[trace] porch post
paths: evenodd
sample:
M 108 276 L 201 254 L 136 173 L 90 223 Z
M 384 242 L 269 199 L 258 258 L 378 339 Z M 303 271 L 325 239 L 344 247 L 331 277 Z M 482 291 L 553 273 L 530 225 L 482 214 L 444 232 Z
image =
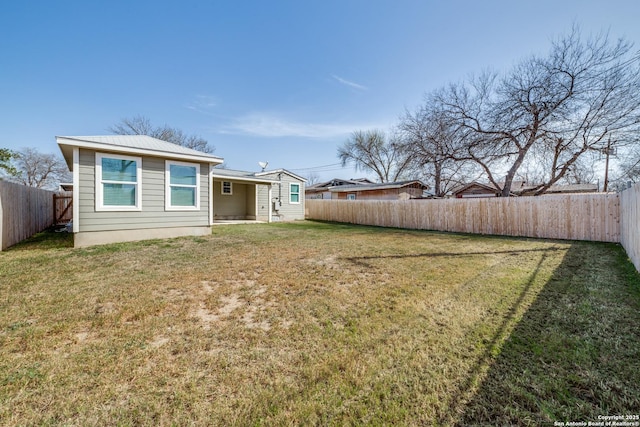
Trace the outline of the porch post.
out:
M 214 179 L 212 175 L 213 173 L 212 169 L 213 167 L 214 166 L 210 165 L 211 175 L 210 173 L 209 186 L 209 218 L 210 226 L 212 226 L 214 221 L 213 212 L 213 200 L 214 194 L 213 190 L 214 184 Z
M 272 184 L 270 184 L 266 187 L 268 187 L 268 223 L 272 222 Z
M 72 201 L 72 233 L 79 233 L 80 223 L 80 217 L 79 213 L 80 197 L 79 199 L 80 191 L 80 158 L 79 147 L 73 147 L 73 178 Z M 94 192 L 98 190 L 94 188 Z
M 254 217 L 256 221 L 257 221 L 259 217 L 258 215 L 259 207 L 258 209 L 259 203 L 259 196 L 258 198 L 259 193 L 259 189 L 258 185 L 260 184 L 254 184 L 254 200 L 255 198 L 254 207 Z

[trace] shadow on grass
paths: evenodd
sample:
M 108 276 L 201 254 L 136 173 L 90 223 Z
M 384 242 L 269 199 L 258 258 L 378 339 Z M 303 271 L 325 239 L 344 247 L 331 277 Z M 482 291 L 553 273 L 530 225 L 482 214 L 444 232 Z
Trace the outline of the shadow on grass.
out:
M 60 229 L 52 227 L 44 231 L 40 232 L 29 238 L 7 249 L 6 251 L 23 251 L 46 250 L 68 248 L 73 248 L 73 234 L 63 231 L 57 231 Z
M 439 253 L 435 252 L 412 254 L 403 254 L 367 256 L 353 257 L 346 257 L 345 260 L 357 265 L 369 268 L 373 266 L 366 261 L 380 259 L 395 259 L 418 258 L 454 257 L 478 256 L 493 255 L 517 255 L 523 253 L 529 253 L 542 252 L 544 257 L 550 252 L 561 251 L 567 250 L 565 248 L 553 247 L 548 248 L 530 249 L 515 250 L 497 251 L 463 252 L 445 252 Z M 530 285 L 535 278 L 535 273 L 531 278 Z
M 351 257 L 344 258 L 353 264 L 368 267 L 377 259 L 399 259 L 449 257 L 465 257 L 481 255 L 515 255 L 528 252 L 540 254 L 540 259 L 514 301 L 495 328 L 472 367 L 465 373 L 464 380 L 445 396 L 447 411 L 438 417 L 437 425 L 551 425 L 555 422 L 598 422 L 601 415 L 640 415 L 640 280 L 640 276 L 628 259 L 620 245 L 583 242 L 573 242 L 570 247 L 496 251 L 428 253 Z M 562 261 L 531 303 L 527 302 L 534 288 L 538 288 L 540 269 L 559 250 L 566 251 Z
M 640 413 L 640 335 L 637 328 L 640 322 L 638 290 L 640 281 L 637 273 L 628 271 L 630 265 L 623 250 L 617 245 L 574 243 L 569 249 L 562 262 L 504 342 L 505 328 L 511 323 L 544 260 L 544 255 L 519 298 L 511 308 L 482 355 L 469 373 L 468 378 L 451 396 L 449 413 L 439 419 L 441 425 L 552 425 L 554 421 L 573 422 L 598 421 L 598 415 L 624 415 Z
M 504 316 L 495 333 L 482 354 L 478 359 L 469 372 L 466 381 L 459 388 L 457 392 L 451 394 L 451 399 L 447 405 L 450 409 L 449 413 L 444 417 L 439 420 L 441 425 L 450 425 L 452 415 L 460 411 L 461 406 L 470 391 L 490 361 L 504 339 L 505 334 L 510 324 L 514 322 L 518 312 L 519 312 L 527 294 L 529 293 L 541 268 L 548 256 L 547 252 L 555 249 L 528 250 L 519 252 L 536 252 L 540 251 L 544 252 L 541 257 L 515 302 Z

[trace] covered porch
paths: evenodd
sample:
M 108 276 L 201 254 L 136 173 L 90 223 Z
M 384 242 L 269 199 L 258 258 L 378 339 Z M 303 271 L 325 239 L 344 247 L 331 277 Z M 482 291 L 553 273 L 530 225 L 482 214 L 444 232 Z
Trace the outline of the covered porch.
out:
M 213 225 L 219 224 L 263 222 L 271 222 L 272 208 L 272 180 L 256 177 L 246 172 L 227 170 L 222 169 L 218 170 L 214 169 L 211 175 L 212 182 L 211 191 L 212 209 L 211 216 Z

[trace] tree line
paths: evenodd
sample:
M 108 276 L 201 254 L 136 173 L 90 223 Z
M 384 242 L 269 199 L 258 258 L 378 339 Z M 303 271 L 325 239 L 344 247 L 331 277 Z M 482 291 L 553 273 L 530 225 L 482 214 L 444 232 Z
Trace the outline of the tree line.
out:
M 421 178 L 430 184 L 437 196 L 442 196 L 458 184 L 481 179 L 500 189 L 503 196 L 509 196 L 514 181 L 523 180 L 535 184 L 534 194 L 542 194 L 555 184 L 593 182 L 599 161 L 615 157 L 618 165 L 615 179 L 637 181 L 640 176 L 640 53 L 625 39 L 612 39 L 606 32 L 583 39 L 579 28 L 574 27 L 569 34 L 553 40 L 546 56 L 532 55 L 522 60 L 505 72 L 486 71 L 460 82 L 450 84 L 425 93 L 422 104 L 413 110 L 406 110 L 389 134 L 379 130 L 356 131 L 337 151 L 342 164 L 352 163 L 360 170 L 373 172 L 382 183 L 407 178 Z

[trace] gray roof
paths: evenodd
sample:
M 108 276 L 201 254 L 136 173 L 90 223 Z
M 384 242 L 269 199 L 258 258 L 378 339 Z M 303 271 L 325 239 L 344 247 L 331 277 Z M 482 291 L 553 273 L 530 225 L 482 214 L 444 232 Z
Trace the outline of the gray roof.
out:
M 282 169 L 260 172 L 252 172 L 218 168 L 212 168 L 212 176 L 222 178 L 227 177 L 230 179 L 235 179 L 247 181 L 262 182 L 277 182 L 277 180 L 269 177 L 279 173 L 285 173 L 304 182 L 305 179 L 286 170 Z
M 567 185 L 554 185 L 550 187 L 547 191 L 548 193 L 561 192 L 565 193 L 580 192 L 597 192 L 598 188 L 597 184 L 569 184 Z
M 215 168 L 213 169 L 212 170 L 212 174 L 221 176 L 236 177 L 245 177 L 243 178 L 251 177 L 255 177 L 255 173 L 253 172 L 235 170 L 223 168 Z
M 222 163 L 223 159 L 217 156 L 154 138 L 144 135 L 106 135 L 102 136 L 56 136 L 56 139 L 70 168 L 72 167 L 72 150 L 68 147 L 81 147 L 99 150 L 116 151 L 114 152 L 139 154 L 169 158 L 214 163 L 218 164 Z
M 560 193 L 597 192 L 598 188 L 597 184 L 554 184 L 543 194 Z M 540 184 L 529 184 L 524 181 L 513 181 L 510 193 L 512 195 L 532 195 L 538 188 L 542 188 Z M 500 192 L 504 184 L 503 182 L 498 183 L 499 187 L 497 189 L 492 183 L 481 183 L 474 181 L 472 182 L 458 186 L 451 190 L 451 194 L 455 194 L 464 191 L 474 186 L 483 188 L 490 192 Z
M 353 179 L 341 179 L 336 178 L 325 182 L 317 183 L 307 187 L 307 190 L 311 192 L 316 191 L 326 191 L 327 188 L 340 186 L 345 185 L 361 185 L 374 184 L 374 183 L 365 178 Z
M 269 184 L 276 181 L 265 177 L 258 177 L 256 173 L 252 172 L 218 168 L 213 168 L 211 171 L 211 175 L 215 178 L 220 178 L 224 179 L 250 182 L 263 183 L 267 183 Z
M 395 189 L 405 187 L 414 184 L 418 184 L 424 189 L 430 188 L 425 184 L 419 180 L 411 180 L 409 181 L 403 181 L 387 183 L 362 184 L 352 185 L 342 185 L 328 188 L 328 191 L 333 192 L 341 192 L 364 191 L 372 190 L 391 189 Z
M 498 192 L 501 190 L 495 187 L 492 183 L 482 183 L 475 181 L 473 181 L 468 183 L 457 186 L 451 189 L 451 193 L 454 194 L 464 191 L 472 187 L 476 186 L 484 189 L 490 192 Z

